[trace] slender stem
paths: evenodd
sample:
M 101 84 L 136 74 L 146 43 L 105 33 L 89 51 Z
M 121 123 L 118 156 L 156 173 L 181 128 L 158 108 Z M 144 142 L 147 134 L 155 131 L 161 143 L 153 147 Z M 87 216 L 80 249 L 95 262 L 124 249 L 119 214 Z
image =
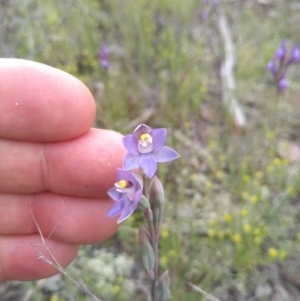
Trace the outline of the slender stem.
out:
M 80 290 L 84 292 L 92 298 L 93 300 L 98 301 L 104 301 L 104 299 L 98 297 L 93 293 L 87 289 L 86 285 L 84 283 L 80 283 L 74 278 L 69 275 L 60 264 L 55 257 L 47 244 L 47 243 L 43 235 L 40 227 L 37 222 L 37 221 L 32 212 L 31 211 L 31 215 L 35 224 L 38 233 L 41 239 L 42 244 L 46 251 L 49 256 L 47 256 L 40 251 L 39 251 L 35 245 L 32 245 L 32 247 L 37 249 L 38 258 L 57 269 L 57 270 L 60 274 L 64 276 L 71 282 Z
M 158 253 L 158 235 L 155 230 L 154 228 L 153 219 L 153 213 L 151 209 L 152 208 L 148 208 L 144 213 L 148 225 L 150 240 L 151 245 L 153 249 L 155 259 L 154 272 L 154 277 L 151 281 L 151 293 L 152 301 L 158 301 L 156 298 L 156 287 L 157 281 L 159 277 L 158 272 L 158 260 L 159 262 Z
M 223 301 L 219 299 L 208 293 L 202 289 L 198 286 L 197 286 L 192 283 L 188 282 L 188 285 L 195 291 L 205 296 L 207 300 L 214 301 Z

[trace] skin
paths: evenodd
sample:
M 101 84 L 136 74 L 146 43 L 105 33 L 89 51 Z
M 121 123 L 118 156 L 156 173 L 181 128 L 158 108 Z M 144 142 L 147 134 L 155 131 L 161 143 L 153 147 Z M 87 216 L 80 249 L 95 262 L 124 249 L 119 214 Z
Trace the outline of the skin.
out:
M 0 59 L 0 200 L 0 281 L 9 280 L 30 280 L 44 278 L 57 273 L 56 269 L 38 257 L 42 253 L 49 259 L 37 228 L 39 227 L 51 252 L 64 268 L 75 258 L 79 245 L 86 244 L 100 243 L 114 234 L 117 228 L 116 219 L 107 219 L 106 214 L 112 203 L 106 192 L 115 182 L 117 167 L 121 167 L 125 153 L 120 134 L 112 131 L 92 128 L 96 110 L 94 100 L 90 92 L 84 84 L 74 77 L 62 71 L 36 62 L 14 59 Z

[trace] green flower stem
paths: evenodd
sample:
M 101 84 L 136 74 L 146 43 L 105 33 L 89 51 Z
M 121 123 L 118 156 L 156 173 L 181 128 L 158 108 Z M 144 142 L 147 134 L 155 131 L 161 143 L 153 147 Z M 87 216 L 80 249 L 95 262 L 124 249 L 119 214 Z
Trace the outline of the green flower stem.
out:
M 158 255 L 158 238 L 159 236 L 157 232 L 154 228 L 153 217 L 153 213 L 151 209 L 152 208 L 148 208 L 144 211 L 144 215 L 146 219 L 148 226 L 149 231 L 150 243 L 153 249 L 155 261 L 154 268 L 154 276 L 152 280 L 151 278 L 151 295 L 152 301 L 158 301 L 156 297 L 156 286 L 159 278 L 158 271 L 158 264 L 159 260 Z

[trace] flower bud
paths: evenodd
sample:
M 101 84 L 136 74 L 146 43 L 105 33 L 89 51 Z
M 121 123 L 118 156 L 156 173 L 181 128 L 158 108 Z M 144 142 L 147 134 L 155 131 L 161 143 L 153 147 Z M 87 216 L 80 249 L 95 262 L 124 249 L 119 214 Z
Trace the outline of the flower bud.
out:
M 153 272 L 154 267 L 155 263 L 155 257 L 153 249 L 149 241 L 148 235 L 146 230 L 144 226 L 141 226 L 139 230 L 139 251 L 143 267 L 146 270 L 150 277 Z
M 149 200 L 153 214 L 153 220 L 155 229 L 158 229 L 162 221 L 163 216 L 164 202 L 164 191 L 163 186 L 161 182 L 157 176 L 154 176 L 150 184 L 149 191 Z
M 150 208 L 150 204 L 148 200 L 145 195 L 142 195 L 139 201 L 139 204 L 138 205 L 141 210 L 144 211 L 149 208 Z
M 170 282 L 169 273 L 170 272 L 166 271 L 160 276 L 158 287 L 157 287 L 159 299 L 161 301 L 166 301 L 171 299 Z

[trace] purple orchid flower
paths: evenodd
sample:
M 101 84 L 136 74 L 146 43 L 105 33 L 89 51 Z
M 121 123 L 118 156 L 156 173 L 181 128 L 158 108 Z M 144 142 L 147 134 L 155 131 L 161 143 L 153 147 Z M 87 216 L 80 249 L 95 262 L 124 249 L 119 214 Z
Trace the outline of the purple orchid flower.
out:
M 136 208 L 142 196 L 142 192 L 143 188 L 142 180 L 137 174 L 132 171 L 117 169 L 117 181 L 114 186 L 114 187 L 109 189 L 107 193 L 115 202 L 115 203 L 110 209 L 107 214 L 108 217 L 112 217 L 120 215 L 117 222 L 120 223 L 132 215 Z
M 126 148 L 129 152 L 125 158 L 124 163 L 124 169 L 132 169 L 141 168 L 144 173 L 148 178 L 152 178 L 155 174 L 157 170 L 157 162 L 168 162 L 173 160 L 179 157 L 178 153 L 170 147 L 164 145 L 166 141 L 167 137 L 167 130 L 164 128 L 153 129 L 143 123 L 135 129 L 133 133 L 128 135 L 123 138 L 123 143 Z

